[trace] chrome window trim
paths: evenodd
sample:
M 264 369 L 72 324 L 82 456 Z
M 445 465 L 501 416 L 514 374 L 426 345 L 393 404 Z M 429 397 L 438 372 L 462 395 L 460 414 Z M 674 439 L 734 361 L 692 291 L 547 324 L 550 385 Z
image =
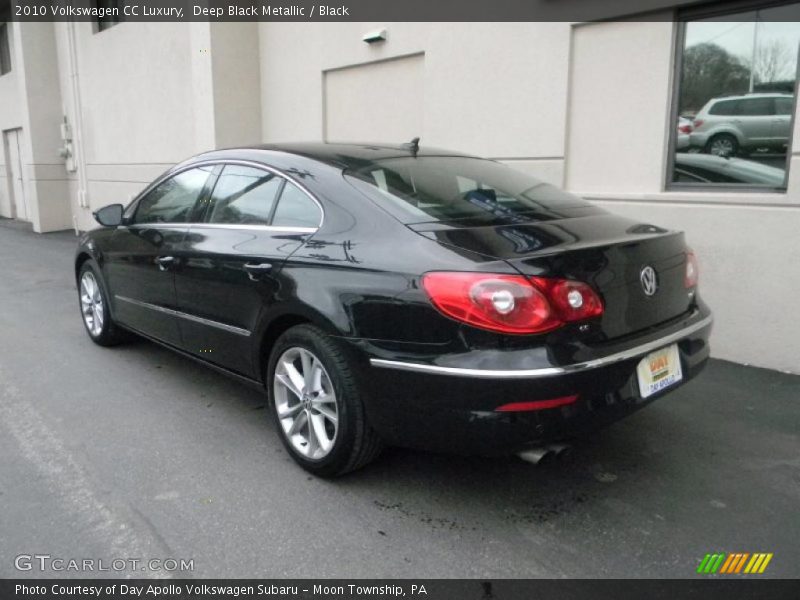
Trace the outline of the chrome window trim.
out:
M 324 223 L 325 212 L 321 203 L 305 185 L 286 173 L 280 170 L 262 163 L 243 159 L 218 159 L 200 161 L 188 164 L 164 174 L 143 190 L 125 210 L 126 214 L 131 209 L 135 210 L 140 200 L 161 183 L 187 170 L 209 166 L 224 166 L 229 164 L 247 166 L 269 172 L 295 185 L 315 203 L 321 213 L 319 223 L 316 227 L 286 228 L 282 226 L 262 225 L 252 225 L 218 224 L 205 222 L 169 223 L 134 223 L 124 224 L 128 227 L 155 227 L 176 226 L 189 227 L 203 225 L 233 225 L 229 228 L 255 228 L 269 230 L 276 227 L 280 231 L 289 230 L 313 233 L 320 229 Z
M 243 230 L 274 231 L 274 232 L 312 234 L 319 230 L 314 227 L 295 227 L 249 224 L 233 224 L 197 222 L 199 223 L 160 223 L 138 224 L 121 225 L 120 228 L 137 229 L 169 229 L 173 230 L 190 229 L 220 229 Z
M 246 230 L 265 230 L 277 232 L 296 233 L 314 233 L 319 230 L 315 227 L 297 227 L 247 224 L 237 225 L 239 224 L 216 223 L 196 223 L 188 226 L 194 229 L 223 229 Z
M 132 223 L 130 224 L 124 224 L 119 226 L 119 228 L 128 229 L 139 229 L 143 230 L 148 229 L 170 229 L 174 230 L 187 229 L 193 224 L 185 223 Z
M 206 325 L 246 337 L 252 335 L 249 330 L 229 325 L 200 317 L 179 311 L 118 295 L 115 295 L 115 299 L 124 302 L 181 318 L 191 321 Z
M 597 359 L 563 366 L 521 370 L 490 370 L 440 366 L 400 361 L 371 358 L 370 363 L 375 367 L 434 374 L 489 379 L 506 379 L 541 378 L 573 373 L 610 365 L 629 359 L 643 356 L 654 350 L 661 348 L 712 324 L 714 318 L 710 315 L 700 321 L 671 334 L 650 342 Z

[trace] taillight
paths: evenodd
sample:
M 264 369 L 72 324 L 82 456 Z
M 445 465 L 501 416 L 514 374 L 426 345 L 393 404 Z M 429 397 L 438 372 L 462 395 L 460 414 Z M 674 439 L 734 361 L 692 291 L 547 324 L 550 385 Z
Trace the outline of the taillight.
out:
M 565 322 L 571 322 L 584 320 L 603 315 L 603 306 L 601 300 L 591 287 L 582 282 L 572 280 L 531 277 L 531 282 L 546 293 L 561 320 Z
M 687 134 L 691 133 L 693 127 L 687 124 L 686 125 L 682 125 L 678 127 L 678 130 L 682 133 Z
M 510 334 L 530 334 L 547 332 L 569 322 L 601 315 L 603 311 L 602 302 L 592 289 L 586 284 L 569 280 L 511 275 L 456 272 L 431 272 L 423 276 L 422 285 L 436 308 L 449 317 L 480 328 Z
M 698 285 L 699 275 L 699 266 L 695 255 L 693 251 L 689 250 L 687 254 L 685 277 L 685 288 L 693 288 Z
M 693 122 L 693 124 L 694 128 L 698 128 L 702 126 L 704 123 L 704 121 L 700 119 L 695 119 Z

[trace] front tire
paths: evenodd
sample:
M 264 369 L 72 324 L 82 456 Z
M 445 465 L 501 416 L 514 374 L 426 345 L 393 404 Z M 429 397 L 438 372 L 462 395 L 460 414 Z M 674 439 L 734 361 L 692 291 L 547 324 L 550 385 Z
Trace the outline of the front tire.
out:
M 124 341 L 125 335 L 115 323 L 112 318 L 107 297 L 98 265 L 95 261 L 90 259 L 84 262 L 79 270 L 77 283 L 79 296 L 79 302 L 83 323 L 91 340 L 101 346 L 112 346 Z
M 300 325 L 287 330 L 276 342 L 269 359 L 266 379 L 275 423 L 284 445 L 294 460 L 307 471 L 322 477 L 335 477 L 362 467 L 378 456 L 382 446 L 377 434 L 368 424 L 358 384 L 346 349 L 320 329 L 310 325 Z

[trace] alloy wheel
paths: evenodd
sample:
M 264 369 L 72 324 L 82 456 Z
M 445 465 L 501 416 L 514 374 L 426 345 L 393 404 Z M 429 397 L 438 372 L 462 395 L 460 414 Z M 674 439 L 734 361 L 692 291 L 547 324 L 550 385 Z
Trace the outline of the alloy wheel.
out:
M 93 337 L 99 336 L 102 332 L 104 319 L 104 310 L 103 301 L 99 285 L 94 275 L 91 271 L 86 271 L 81 278 L 80 302 L 84 321 L 88 330 Z
M 718 138 L 712 141 L 710 148 L 710 154 L 718 156 L 732 156 L 734 153 L 734 145 L 731 139 L 724 137 Z
M 302 347 L 292 347 L 285 351 L 278 360 L 275 369 L 273 388 L 276 409 L 279 421 L 287 438 L 295 450 L 304 457 L 313 460 L 322 459 L 330 453 L 334 446 L 338 430 L 338 410 L 335 392 L 330 378 L 323 364 L 314 354 Z

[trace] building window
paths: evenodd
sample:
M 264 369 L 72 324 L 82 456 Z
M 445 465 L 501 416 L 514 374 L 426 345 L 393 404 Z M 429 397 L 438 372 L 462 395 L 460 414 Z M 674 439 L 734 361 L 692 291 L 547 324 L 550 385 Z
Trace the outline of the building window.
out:
M 0 77 L 11 71 L 11 60 L 9 36 L 8 23 L 0 23 Z
M 800 5 L 796 2 L 777 7 L 683 21 L 680 25 L 673 112 L 674 122 L 667 182 L 669 187 L 696 186 L 716 186 L 786 190 L 794 122 L 797 111 L 798 54 L 800 49 Z
M 98 33 L 110 28 L 122 21 L 122 0 L 95 0 L 95 6 L 98 10 L 100 16 L 97 17 L 95 31 Z

